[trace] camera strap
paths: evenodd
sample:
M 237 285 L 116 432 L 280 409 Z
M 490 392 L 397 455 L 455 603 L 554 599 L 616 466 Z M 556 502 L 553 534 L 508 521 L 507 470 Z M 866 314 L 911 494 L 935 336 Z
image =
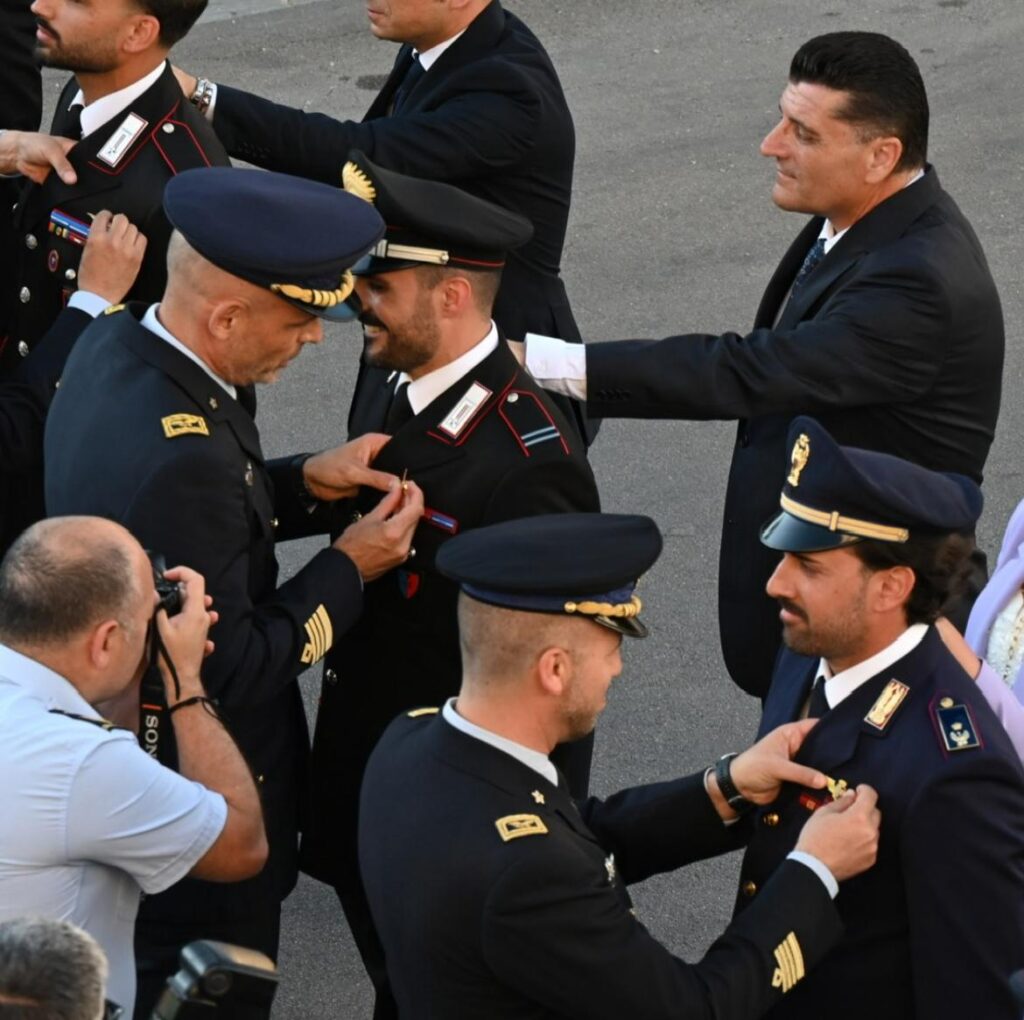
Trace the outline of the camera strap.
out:
M 180 685 L 175 666 L 160 636 L 155 617 L 150 622 L 149 644 L 150 650 L 150 661 L 141 683 L 139 740 L 143 749 L 153 758 L 160 760 L 161 741 L 170 720 L 163 684 L 158 664 L 161 656 L 165 660 L 174 684 L 176 702 L 180 697 Z

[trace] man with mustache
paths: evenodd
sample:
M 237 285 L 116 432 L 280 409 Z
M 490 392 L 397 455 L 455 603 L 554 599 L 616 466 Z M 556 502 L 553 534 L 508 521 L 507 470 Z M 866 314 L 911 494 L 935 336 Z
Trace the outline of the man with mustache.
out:
M 206 168 L 184 172 L 167 184 L 165 210 L 175 229 L 168 252 L 168 286 L 160 304 L 116 306 L 88 329 L 70 359 L 46 426 L 46 503 L 51 514 L 92 514 L 120 521 L 147 547 L 203 572 L 220 616 L 210 635 L 216 647 L 204 670 L 206 686 L 259 782 L 270 848 L 269 863 L 258 877 L 231 888 L 189 881 L 144 901 L 136 928 L 136 958 L 139 971 L 138 1016 L 146 1018 L 184 943 L 211 937 L 277 955 L 281 902 L 294 887 L 309 738 L 296 676 L 321 659 L 363 609 L 363 585 L 405 559 L 424 505 L 417 486 L 367 466 L 388 438 L 376 434 L 328 451 L 266 461 L 253 415 L 252 384 L 273 382 L 305 345 L 323 341 L 322 320 L 341 304 L 353 285 L 348 270 L 383 234 L 383 221 L 368 204 L 327 185 L 256 170 Z M 329 504 L 366 486 L 365 513 L 285 583 L 279 584 L 275 542 L 329 530 Z M 162 702 L 144 686 L 141 738 L 147 750 L 169 765 L 177 761 Z
M 356 835 L 358 793 L 365 764 L 379 736 L 396 714 L 422 704 L 435 704 L 457 692 L 460 674 L 455 585 L 435 569 L 435 556 L 452 536 L 490 523 L 543 513 L 599 509 L 597 488 L 581 444 L 553 404 L 517 364 L 490 316 L 508 253 L 530 237 L 531 225 L 522 217 L 445 184 L 392 173 L 355 151 L 344 169 L 345 188 L 373 203 L 387 223 L 387 234 L 357 271 L 356 289 L 365 336 L 363 377 L 349 412 L 349 437 L 384 431 L 393 436 L 374 461 L 374 468 L 414 479 L 423 489 L 426 509 L 412 541 L 416 556 L 367 585 L 363 615 L 327 655 L 313 750 L 313 806 L 302 849 L 303 870 L 335 887 L 377 994 L 375 1017 L 395 1015 L 380 945 L 370 917 L 358 869 Z M 559 748 L 554 755 L 577 793 L 586 791 L 592 743 L 589 738 Z M 364 488 L 351 506 L 356 516 L 371 509 L 376 495 Z

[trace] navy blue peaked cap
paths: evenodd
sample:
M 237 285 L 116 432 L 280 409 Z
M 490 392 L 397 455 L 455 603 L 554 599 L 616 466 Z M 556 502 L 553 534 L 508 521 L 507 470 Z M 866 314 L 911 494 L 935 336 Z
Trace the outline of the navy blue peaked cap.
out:
M 507 253 L 529 241 L 533 233 L 532 222 L 518 214 L 445 183 L 408 176 L 378 166 L 359 150 L 352 150 L 343 171 L 342 182 L 345 190 L 373 204 L 387 223 L 386 237 L 373 249 L 370 260 L 356 268 L 357 275 L 370 275 L 423 264 L 484 270 L 501 268 L 505 263 Z
M 866 539 L 890 542 L 906 542 L 912 535 L 963 532 L 972 530 L 984 506 L 980 489 L 971 479 L 958 474 L 933 471 L 891 455 L 857 448 L 840 446 L 815 419 L 800 416 L 791 423 L 788 439 L 791 455 L 780 503 L 782 512 L 762 528 L 761 541 L 769 548 L 792 552 L 823 551 Z
M 466 595 L 488 604 L 516 610 L 584 617 L 628 636 L 645 637 L 648 630 L 638 617 L 642 605 L 635 593 L 636 581 L 657 560 L 662 548 L 662 537 L 655 523 L 646 516 L 594 513 L 564 513 L 518 519 L 465 532 L 443 545 L 436 559 L 436 567 L 444 575 L 458 582 Z
M 191 169 L 172 178 L 164 191 L 164 208 L 170 222 L 205 259 L 234 276 L 272 290 L 305 311 L 326 319 L 347 320 L 354 316 L 345 302 L 354 287 L 350 269 L 384 234 L 384 222 L 369 204 L 326 184 L 277 173 L 229 167 Z

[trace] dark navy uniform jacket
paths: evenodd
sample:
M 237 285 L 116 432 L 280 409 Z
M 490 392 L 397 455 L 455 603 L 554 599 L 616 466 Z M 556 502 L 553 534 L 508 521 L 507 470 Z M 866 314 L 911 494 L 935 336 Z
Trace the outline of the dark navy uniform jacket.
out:
M 764 696 L 781 639 L 777 608 L 763 590 L 779 555 L 758 542 L 759 529 L 778 509 L 779 479 L 785 475 L 790 451 L 786 442 L 789 423 L 797 414 L 812 414 L 840 444 L 884 451 L 931 469 L 961 473 L 980 483 L 999 411 L 1004 344 L 1002 309 L 982 248 L 970 225 L 929 166 L 924 178 L 892 196 L 854 224 L 810 275 L 794 299 L 783 306 L 799 267 L 823 226 L 820 217 L 808 222 L 780 263 L 764 295 L 751 334 L 692 334 L 655 341 L 624 341 L 587 347 L 588 411 L 592 416 L 699 419 L 740 419 L 729 473 L 719 564 L 719 614 L 722 648 L 731 677 L 746 691 Z
M 416 554 L 405 565 L 366 585 L 365 608 L 359 622 L 339 640 L 328 655 L 313 750 L 314 810 L 303 841 L 303 869 L 336 885 L 355 870 L 355 830 L 359 785 L 368 755 L 388 724 L 398 713 L 425 702 L 437 702 L 456 693 L 462 676 L 456 610 L 458 586 L 434 570 L 435 554 L 451 536 L 472 528 L 533 514 L 599 510 L 598 490 L 580 443 L 534 380 L 521 368 L 501 338 L 495 351 L 396 432 L 373 466 L 400 476 L 405 472 L 423 489 L 427 513 L 412 538 Z M 384 420 L 395 386 L 383 369 L 367 370 L 351 406 L 349 437 L 384 430 Z M 445 420 L 475 383 L 490 394 L 454 436 L 444 430 Z M 362 494 L 351 509 L 366 513 L 381 497 L 373 489 Z
M 841 927 L 823 884 L 808 867 L 791 860 L 780 867 L 758 902 L 717 940 L 698 964 L 688 966 L 655 940 L 633 913 L 626 885 L 732 848 L 731 830 L 723 825 L 704 790 L 701 776 L 626 790 L 603 801 L 591 799 L 577 807 L 564 791 L 509 755 L 459 731 L 437 715 L 397 718 L 370 760 L 361 801 L 360 857 L 370 903 L 385 946 L 392 983 L 403 1020 L 459 1020 L 463 1018 L 578 1018 L 582 1020 L 664 1020 L 682 1018 L 752 1018 L 786 995 L 836 941 Z
M 122 522 L 147 549 L 165 554 L 168 565 L 184 564 L 202 573 L 221 619 L 210 632 L 217 649 L 204 665 L 203 680 L 261 785 L 271 857 L 261 876 L 241 883 L 223 884 L 192 881 L 143 902 L 142 913 L 151 917 L 246 916 L 284 898 L 296 881 L 298 813 L 307 756 L 307 731 L 296 679 L 358 615 L 362 604 L 360 577 L 351 559 L 331 547 L 320 552 L 290 580 L 279 586 L 274 541 L 318 531 L 318 522 L 305 513 L 299 497 L 300 476 L 288 460 L 266 462 L 245 389 L 235 401 L 201 367 L 138 323 L 145 307 L 136 305 L 99 318 L 86 330 L 70 358 L 46 427 L 46 499 L 50 514 L 95 514 Z
M 836 903 L 846 928 L 843 938 L 811 976 L 769 1013 L 773 1020 L 863 1020 L 934 1020 L 957 1017 L 1020 1020 L 1006 978 L 1024 965 L 1024 774 L 1007 736 L 982 696 L 931 627 L 918 647 L 828 711 L 804 742 L 796 759 L 852 786 L 865 782 L 878 790 L 882 820 L 878 862 L 872 869 L 842 884 Z M 737 917 L 755 910 L 764 884 L 779 866 L 815 804 L 828 796 L 789 786 L 774 804 L 759 810 L 742 867 Z M 783 651 L 765 706 L 760 735 L 799 717 L 819 662 Z M 877 704 L 884 718 L 886 698 L 895 711 L 881 730 L 865 720 Z

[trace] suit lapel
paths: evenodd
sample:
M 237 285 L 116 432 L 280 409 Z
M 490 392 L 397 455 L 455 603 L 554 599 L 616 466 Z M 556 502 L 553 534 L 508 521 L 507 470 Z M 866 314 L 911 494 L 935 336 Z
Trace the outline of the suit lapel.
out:
M 766 699 L 758 732 L 759 738 L 779 726 L 798 719 L 807 700 L 820 660 L 798 655 L 783 649 Z
M 822 217 L 813 217 L 802 229 L 783 257 L 775 271 L 764 293 L 755 318 L 754 328 L 766 328 L 771 329 L 774 325 L 782 302 L 786 299 L 793 281 L 810 247 L 819 235 L 823 222 Z
M 400 48 L 390 74 L 364 116 L 363 120 L 368 121 L 388 116 L 396 92 L 409 69 L 413 60 L 413 48 L 407 44 L 403 44 Z

